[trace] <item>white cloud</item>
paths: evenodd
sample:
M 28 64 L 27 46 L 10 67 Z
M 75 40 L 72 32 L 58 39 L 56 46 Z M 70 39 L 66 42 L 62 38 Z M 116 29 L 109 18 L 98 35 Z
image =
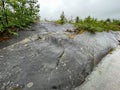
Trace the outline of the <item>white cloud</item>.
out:
M 69 17 L 73 16 L 71 17 L 80 16 L 82 18 L 86 17 L 86 16 L 90 15 L 97 18 L 101 19 L 108 18 L 120 18 L 120 5 L 119 7 L 120 0 L 39 0 L 39 2 L 41 6 L 41 13 L 40 13 L 42 18 L 54 19 L 58 18 L 62 11 L 64 11 L 66 16 Z

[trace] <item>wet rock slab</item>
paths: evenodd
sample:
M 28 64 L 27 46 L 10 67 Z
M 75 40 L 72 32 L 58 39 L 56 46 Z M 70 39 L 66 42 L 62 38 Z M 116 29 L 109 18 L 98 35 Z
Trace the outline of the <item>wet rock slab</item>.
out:
M 43 23 L 42 26 L 44 27 L 45 31 L 36 34 L 17 43 L 7 47 L 0 50 L 0 90 L 71 90 L 83 83 L 87 75 L 91 74 L 90 73 L 99 61 L 112 49 L 116 47 L 119 43 L 119 37 L 116 36 L 117 35 L 119 36 L 119 31 L 118 33 L 110 32 L 104 32 L 93 34 L 86 32 L 80 35 L 76 35 L 73 39 L 69 38 L 65 31 L 68 28 L 73 28 L 72 26 L 68 25 L 61 26 L 57 26 L 53 24 L 49 23 Z M 40 31 L 41 27 L 37 26 L 33 28 L 40 27 L 38 28 Z

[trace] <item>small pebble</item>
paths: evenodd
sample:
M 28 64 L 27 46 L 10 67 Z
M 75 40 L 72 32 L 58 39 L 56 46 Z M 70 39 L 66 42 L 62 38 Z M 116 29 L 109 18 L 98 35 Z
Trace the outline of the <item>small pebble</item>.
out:
M 29 45 L 27 44 L 23 45 L 26 47 Z
M 33 86 L 33 82 L 29 82 L 27 85 L 28 88 L 31 88 Z

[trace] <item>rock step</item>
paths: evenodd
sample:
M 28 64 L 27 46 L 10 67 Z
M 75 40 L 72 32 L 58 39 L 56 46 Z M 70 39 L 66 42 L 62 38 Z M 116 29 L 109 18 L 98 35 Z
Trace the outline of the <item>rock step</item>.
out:
M 120 46 L 118 46 L 112 53 L 107 55 L 107 56 L 102 59 L 101 63 L 98 64 L 98 65 L 91 74 L 87 77 L 85 82 L 79 87 L 78 87 L 75 89 L 73 90 L 120 90 L 120 77 L 119 79 L 120 75 Z

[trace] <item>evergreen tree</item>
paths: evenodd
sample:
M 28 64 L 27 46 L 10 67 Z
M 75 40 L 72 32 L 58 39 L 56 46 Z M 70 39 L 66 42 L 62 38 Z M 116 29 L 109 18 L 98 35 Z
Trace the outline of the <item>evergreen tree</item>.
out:
M 61 16 L 60 14 L 60 18 L 61 24 L 67 23 L 66 22 L 66 18 L 64 14 L 64 12 L 62 12 Z
M 79 17 L 77 16 L 75 20 L 75 23 L 78 23 L 79 21 Z

